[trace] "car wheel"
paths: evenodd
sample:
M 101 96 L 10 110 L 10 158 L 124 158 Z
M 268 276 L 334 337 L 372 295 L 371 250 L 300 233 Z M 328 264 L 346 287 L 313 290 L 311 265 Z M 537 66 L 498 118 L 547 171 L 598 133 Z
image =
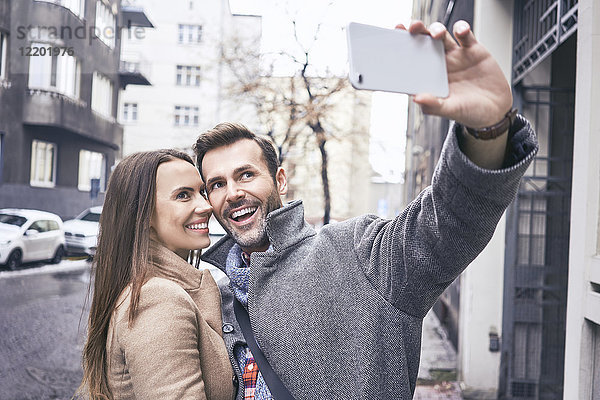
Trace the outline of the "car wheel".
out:
M 60 263 L 65 255 L 65 251 L 63 246 L 62 245 L 58 247 L 53 257 L 50 261 L 52 264 L 56 264 Z
M 15 249 L 9 256 L 7 260 L 7 264 L 6 264 L 9 270 L 14 270 L 20 266 L 22 262 L 22 251 L 19 249 Z

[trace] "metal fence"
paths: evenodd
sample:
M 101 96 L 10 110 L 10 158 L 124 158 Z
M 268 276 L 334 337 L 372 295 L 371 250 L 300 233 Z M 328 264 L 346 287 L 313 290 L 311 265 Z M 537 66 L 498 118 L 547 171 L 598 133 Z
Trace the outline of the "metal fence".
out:
M 537 131 L 544 132 L 542 148 L 523 180 L 516 200 L 508 213 L 503 334 L 502 375 L 499 393 L 501 398 L 512 399 L 563 399 L 563 373 L 566 321 L 571 186 L 574 113 L 574 91 L 570 89 L 560 89 L 548 87 L 523 87 L 522 92 L 524 101 L 523 108 Z

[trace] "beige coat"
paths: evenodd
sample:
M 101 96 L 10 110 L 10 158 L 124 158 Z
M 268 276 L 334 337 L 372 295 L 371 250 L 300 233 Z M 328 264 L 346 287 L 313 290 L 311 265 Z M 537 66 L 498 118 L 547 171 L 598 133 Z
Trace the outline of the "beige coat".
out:
M 233 373 L 221 333 L 222 324 L 219 289 L 208 270 L 198 270 L 161 245 L 152 242 L 153 263 L 154 267 L 153 277 L 142 286 L 137 314 L 131 327 L 128 321 L 130 286 L 121 294 L 110 322 L 107 338 L 108 380 L 114 399 L 186 399 L 231 400 L 235 396 L 232 380 Z

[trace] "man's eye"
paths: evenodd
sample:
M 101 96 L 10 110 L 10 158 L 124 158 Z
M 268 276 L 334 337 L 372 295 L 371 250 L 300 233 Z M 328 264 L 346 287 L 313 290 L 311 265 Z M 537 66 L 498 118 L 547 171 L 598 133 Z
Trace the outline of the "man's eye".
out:
M 214 190 L 221 188 L 223 186 L 221 182 L 216 182 L 212 184 L 210 188 L 211 191 Z
M 251 172 L 244 172 L 242 175 L 242 177 L 247 179 L 253 177 L 254 174 Z

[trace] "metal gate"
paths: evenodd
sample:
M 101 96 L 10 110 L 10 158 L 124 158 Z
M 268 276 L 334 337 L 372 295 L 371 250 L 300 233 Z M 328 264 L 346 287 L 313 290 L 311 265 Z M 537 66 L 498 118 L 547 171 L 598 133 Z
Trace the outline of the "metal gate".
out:
M 504 299 L 503 336 L 499 398 L 512 399 L 563 399 L 563 374 L 567 293 L 571 187 L 574 117 L 574 90 L 543 87 L 521 87 L 523 113 L 528 116 L 540 139 L 540 152 L 533 162 L 522 182 L 517 197 L 508 212 Z

